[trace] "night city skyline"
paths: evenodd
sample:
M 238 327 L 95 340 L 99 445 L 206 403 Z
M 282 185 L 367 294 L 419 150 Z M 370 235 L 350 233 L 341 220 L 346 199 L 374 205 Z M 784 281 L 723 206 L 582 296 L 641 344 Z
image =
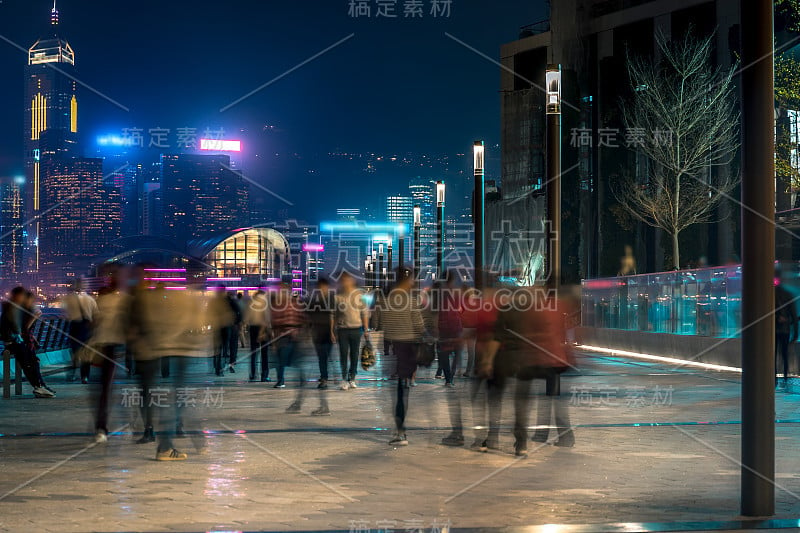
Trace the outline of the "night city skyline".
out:
M 546 16 L 544 3 L 501 2 L 489 8 L 477 1 L 452 2 L 450 16 L 433 18 L 426 3 L 423 18 L 404 18 L 401 3 L 395 19 L 350 16 L 348 1 L 303 3 L 243 2 L 208 19 L 215 3 L 181 2 L 164 5 L 148 1 L 123 15 L 85 1 L 60 1 L 59 34 L 70 42 L 76 54 L 76 79 L 92 88 L 78 86 L 81 98 L 79 138 L 86 156 L 109 156 L 97 143 L 98 136 L 121 135 L 124 128 L 169 129 L 173 140 L 179 128 L 225 130 L 226 136 L 244 140 L 243 168 L 246 175 L 282 196 L 297 198 L 297 183 L 308 183 L 291 216 L 309 219 L 354 202 L 378 210 L 386 195 L 402 193 L 413 176 L 459 179 L 462 171 L 469 191 L 470 147 L 475 137 L 487 139 L 489 179 L 499 172 L 499 82 L 496 65 L 446 36 L 445 32 L 493 58 L 499 43 L 516 37 L 522 20 L 533 22 Z M 48 1 L 0 3 L 0 34 L 8 41 L 0 49 L 0 65 L 5 73 L 22 72 L 26 57 L 12 42 L 26 49 L 38 38 L 49 36 Z M 0 133 L 0 175 L 22 175 L 21 140 L 13 125 L 22 124 L 19 102 L 23 99 L 21 83 L 5 83 L 0 89 L 0 120 L 9 126 Z M 371 152 L 389 158 L 448 158 L 449 165 L 384 165 L 377 174 L 366 174 Z M 220 111 L 257 88 L 344 39 L 342 43 L 226 110 Z M 327 154 L 342 152 L 364 154 L 353 166 Z M 156 158 L 159 148 L 144 149 L 140 159 Z M 315 194 L 316 183 L 326 183 L 324 194 Z M 344 192 L 357 183 L 359 194 Z M 143 26 L 151 28 L 145 36 L 136 31 Z
M 800 0 L 139 0 L 0 0 L 0 472 L 0 530 L 16 532 L 541 533 L 800 531 Z

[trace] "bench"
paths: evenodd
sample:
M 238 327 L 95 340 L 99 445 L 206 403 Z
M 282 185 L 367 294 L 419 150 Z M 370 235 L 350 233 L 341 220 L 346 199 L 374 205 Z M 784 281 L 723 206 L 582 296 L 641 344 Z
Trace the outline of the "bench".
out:
M 15 387 L 15 395 L 22 395 L 22 373 L 20 364 L 18 360 L 14 358 L 9 350 L 3 349 L 2 353 L 3 365 L 3 399 L 11 399 L 11 359 L 13 358 L 15 363 L 15 377 L 14 381 Z

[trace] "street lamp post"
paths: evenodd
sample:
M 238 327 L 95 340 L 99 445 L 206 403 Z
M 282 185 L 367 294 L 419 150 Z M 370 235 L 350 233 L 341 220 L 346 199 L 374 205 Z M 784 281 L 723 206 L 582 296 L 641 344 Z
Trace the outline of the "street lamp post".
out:
M 741 410 L 742 414 L 741 437 L 741 513 L 745 516 L 771 516 L 775 509 L 775 394 L 774 387 L 775 303 L 774 299 L 775 217 L 774 117 L 773 0 L 741 0 L 742 64 L 748 66 L 741 71 L 743 135 L 742 148 L 741 218 L 742 252 L 741 353 L 742 377 Z
M 548 241 L 548 286 L 551 290 L 558 291 L 561 279 L 561 255 L 559 242 L 561 226 L 561 81 L 561 65 L 548 65 L 546 72 L 546 113 L 547 119 L 546 174 L 547 216 L 549 222 Z
M 475 141 L 473 150 L 474 160 L 473 222 L 474 228 L 474 279 L 475 287 L 479 289 L 483 288 L 484 282 L 485 230 L 485 176 L 484 163 L 485 149 L 483 141 Z
M 436 260 L 436 266 L 437 270 L 436 275 L 438 280 L 444 279 L 444 261 L 445 239 L 445 185 L 444 181 L 436 181 L 436 188 L 437 222 L 437 237 Z
M 419 205 L 415 205 L 413 209 L 413 255 L 415 276 L 420 276 L 421 264 L 420 237 L 421 227 L 421 209 Z
M 404 268 L 405 264 L 405 241 L 406 237 L 405 232 L 405 227 L 399 231 L 398 236 L 398 268 L 400 269 Z
M 383 288 L 385 291 L 388 286 L 389 280 L 389 276 L 392 271 L 393 265 L 393 246 L 392 239 L 390 236 L 387 246 L 387 265 L 385 271 Z
M 561 254 L 560 249 L 561 215 L 561 72 L 560 65 L 548 65 L 546 72 L 546 106 L 547 128 L 546 159 L 546 194 L 548 227 L 547 234 L 548 255 L 547 286 L 557 297 L 561 279 Z M 551 396 L 560 396 L 560 374 L 549 376 L 546 382 L 546 395 Z
M 380 255 L 378 255 L 378 251 L 373 248 L 372 251 L 372 287 L 377 289 L 380 285 L 381 265 L 383 261 L 383 244 L 380 245 L 381 251 Z M 373 247 L 375 246 L 373 243 Z

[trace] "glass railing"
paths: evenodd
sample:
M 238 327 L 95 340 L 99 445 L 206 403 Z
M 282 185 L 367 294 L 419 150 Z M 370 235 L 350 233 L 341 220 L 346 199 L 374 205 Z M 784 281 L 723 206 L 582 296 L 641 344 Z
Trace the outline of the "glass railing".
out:
M 588 280 L 582 282 L 582 325 L 589 327 L 725 338 L 738 337 L 741 320 L 741 265 L 725 266 Z M 781 266 L 781 277 L 786 288 L 794 294 L 800 294 L 800 264 L 786 264 Z

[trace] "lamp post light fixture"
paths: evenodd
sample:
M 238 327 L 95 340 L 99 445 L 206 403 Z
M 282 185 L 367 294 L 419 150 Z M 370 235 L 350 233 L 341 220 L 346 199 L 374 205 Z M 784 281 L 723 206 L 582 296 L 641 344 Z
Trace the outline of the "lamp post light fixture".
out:
M 387 242 L 387 261 L 385 270 L 383 290 L 385 291 L 388 287 L 389 283 L 389 276 L 392 271 L 393 265 L 393 244 L 391 236 Z
M 415 276 L 419 276 L 421 268 L 420 234 L 421 230 L 421 209 L 419 205 L 415 205 L 413 208 L 413 248 L 414 270 Z
M 484 276 L 483 272 L 484 268 L 485 246 L 484 233 L 485 235 L 485 171 L 484 167 L 485 155 L 485 150 L 484 141 L 475 141 L 473 149 L 474 186 L 473 195 L 473 211 L 472 215 L 474 228 L 474 272 L 473 276 L 476 289 L 482 289 L 484 284 Z
M 445 181 L 436 181 L 436 188 L 437 222 L 436 272 L 437 279 L 444 279 L 444 261 L 445 239 Z
M 397 235 L 398 241 L 398 268 L 400 269 L 404 268 L 405 264 L 405 245 L 406 233 L 405 224 L 402 224 L 399 230 Z
M 558 291 L 561 279 L 561 255 L 560 248 L 561 214 L 561 65 L 548 65 L 546 72 L 546 96 L 547 132 L 546 155 L 546 176 L 547 218 L 549 223 L 548 238 L 548 255 L 547 284 L 550 289 Z
M 378 254 L 377 271 L 377 275 L 376 288 L 382 288 L 384 281 L 383 275 L 384 271 L 384 243 L 380 242 L 378 245 Z

